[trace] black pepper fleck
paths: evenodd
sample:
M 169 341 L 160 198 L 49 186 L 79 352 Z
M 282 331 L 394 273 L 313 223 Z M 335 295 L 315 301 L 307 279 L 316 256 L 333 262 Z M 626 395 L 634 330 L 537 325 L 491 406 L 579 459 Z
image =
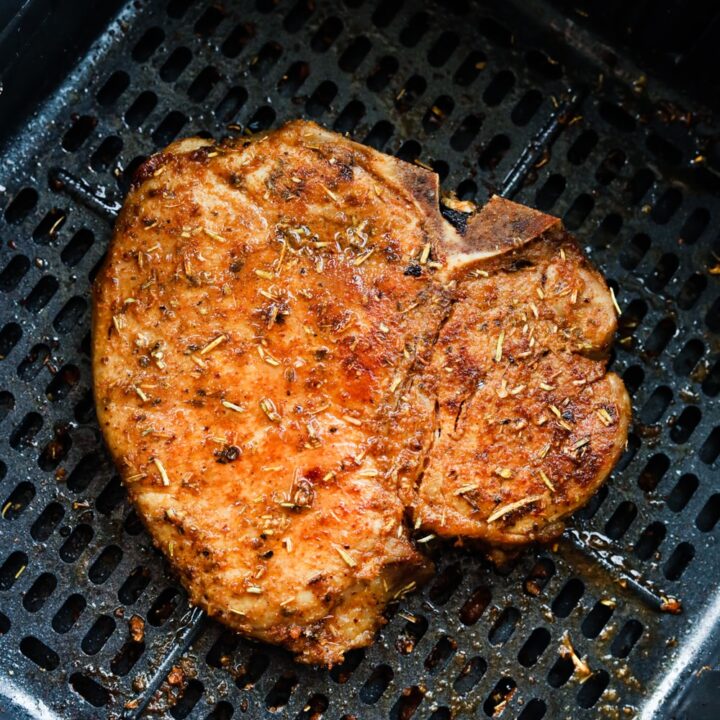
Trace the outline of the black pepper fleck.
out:
M 236 446 L 231 445 L 223 447 L 223 449 L 215 452 L 216 462 L 220 464 L 227 464 L 236 460 L 241 456 L 241 450 Z
M 414 264 L 410 264 L 404 271 L 404 276 L 420 277 L 422 273 L 422 269 L 420 265 Z

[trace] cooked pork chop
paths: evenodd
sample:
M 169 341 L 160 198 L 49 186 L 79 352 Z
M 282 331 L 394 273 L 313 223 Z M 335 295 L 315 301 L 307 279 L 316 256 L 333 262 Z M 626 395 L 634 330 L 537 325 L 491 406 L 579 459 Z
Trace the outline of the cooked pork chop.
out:
M 438 176 L 302 121 L 259 137 L 214 143 L 196 138 L 175 143 L 143 164 L 118 220 L 108 256 L 95 285 L 93 356 L 95 395 L 101 427 L 131 497 L 156 542 L 168 556 L 195 603 L 243 634 L 288 647 L 304 662 L 333 664 L 350 648 L 370 644 L 388 603 L 426 580 L 433 568 L 412 544 L 405 511 L 411 507 L 417 522 L 435 532 L 517 544 L 559 532 L 559 519 L 586 500 L 608 473 L 623 443 L 629 409 L 621 382 L 604 372 L 604 357 L 615 323 L 606 286 L 552 219 L 498 199 L 472 217 L 462 236 L 438 214 Z M 519 240 L 499 223 L 515 217 Z M 546 291 L 544 303 L 531 298 L 537 288 Z M 545 485 L 530 470 L 547 471 Z M 550 442 L 542 464 L 534 458 Z M 537 392 L 540 381 L 553 388 Z M 512 476 L 494 475 L 496 466 Z M 500 426 L 493 412 L 509 421 Z
M 432 361 L 414 380 L 406 426 L 417 425 L 416 407 L 428 407 L 431 398 L 435 416 L 427 424 L 419 472 L 412 463 L 401 480 L 402 498 L 414 510 L 415 523 L 442 536 L 473 538 L 497 549 L 555 537 L 564 528 L 559 521 L 586 503 L 607 477 L 625 446 L 630 415 L 629 398 L 620 377 L 606 371 L 608 353 L 617 322 L 612 297 L 601 275 L 589 265 L 574 240 L 562 228 L 559 220 L 495 197 L 471 221 L 465 251 L 446 258 L 446 273 L 457 280 L 456 300 L 435 344 Z
M 94 378 L 99 421 L 130 495 L 158 545 L 166 552 L 195 602 L 240 632 L 288 647 L 308 662 L 333 663 L 348 649 L 370 643 L 387 602 L 427 579 L 431 564 L 412 546 L 404 522 L 404 507 L 385 477 L 385 459 L 376 455 L 376 408 L 397 390 L 417 354 L 428 353 L 448 300 L 427 264 L 419 275 L 408 267 L 412 255 L 443 233 L 437 209 L 434 175 L 349 142 L 314 125 L 297 122 L 264 137 L 215 145 L 196 139 L 177 142 L 145 163 L 120 215 L 106 263 L 96 282 L 94 325 Z

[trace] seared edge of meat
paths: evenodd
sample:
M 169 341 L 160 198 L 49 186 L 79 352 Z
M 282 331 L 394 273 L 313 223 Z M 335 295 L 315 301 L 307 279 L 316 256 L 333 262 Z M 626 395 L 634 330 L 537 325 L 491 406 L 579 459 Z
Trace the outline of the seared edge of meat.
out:
M 548 232 L 561 230 L 563 223 L 557 218 L 493 195 L 487 204 L 466 219 L 464 232 L 454 234 L 446 238 L 439 248 L 439 252 L 444 262 L 443 275 L 448 280 L 455 279 L 462 281 L 475 266 L 484 267 L 487 263 L 515 250 L 519 249 Z

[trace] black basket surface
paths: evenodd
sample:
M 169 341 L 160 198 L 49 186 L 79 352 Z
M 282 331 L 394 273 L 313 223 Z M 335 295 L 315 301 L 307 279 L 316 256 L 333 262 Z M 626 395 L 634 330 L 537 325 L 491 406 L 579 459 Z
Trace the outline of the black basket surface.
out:
M 703 112 L 688 112 L 656 85 L 604 73 L 595 54 L 557 42 L 558 32 L 534 30 L 527 15 L 504 4 L 424 3 L 397 0 L 202 2 L 128 2 L 76 69 L 6 147 L 0 168 L 0 500 L 0 696 L 33 717 L 119 717 L 143 691 L 190 618 L 185 597 L 130 507 L 100 438 L 90 387 L 90 286 L 111 236 L 111 212 L 143 158 L 180 136 L 204 133 L 217 137 L 272 127 L 303 116 L 404 159 L 431 165 L 440 175 L 444 189 L 481 203 L 502 184 L 527 147 L 535 150 L 515 199 L 562 217 L 615 288 L 623 314 L 612 364 L 632 394 L 635 418 L 627 449 L 609 483 L 571 523 L 578 533 L 564 536 L 553 548 L 531 549 L 502 574 L 470 552 L 437 546 L 438 575 L 428 586 L 389 611 L 389 622 L 372 648 L 351 652 L 343 665 L 329 671 L 299 666 L 283 651 L 241 639 L 214 622 L 205 622 L 149 709 L 176 718 L 373 718 L 447 720 L 452 717 L 554 718 L 664 717 L 665 700 L 703 666 L 707 642 L 720 630 L 715 592 L 720 578 L 718 460 L 720 448 L 720 263 L 718 182 L 711 166 L 716 130 Z M 637 583 L 682 600 L 682 615 L 659 612 L 621 578 L 634 570 L 643 576 Z M 57 168 L 90 184 L 95 200 L 59 181 Z M 589 674 L 561 649 L 571 646 L 589 668 Z M 559 118 L 574 92 L 581 99 Z M 541 131 L 555 118 L 551 137 Z

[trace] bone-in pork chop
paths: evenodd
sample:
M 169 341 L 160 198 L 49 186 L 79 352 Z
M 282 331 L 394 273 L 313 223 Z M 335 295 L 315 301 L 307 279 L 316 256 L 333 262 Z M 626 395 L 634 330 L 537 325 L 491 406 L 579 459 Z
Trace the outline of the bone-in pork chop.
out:
M 551 218 L 499 200 L 471 217 L 462 236 L 438 212 L 438 176 L 299 120 L 260 137 L 214 143 L 196 138 L 175 143 L 142 165 L 116 226 L 108 257 L 95 285 L 93 356 L 95 395 L 101 428 L 138 512 L 188 589 L 191 601 L 243 634 L 288 647 L 304 662 L 333 664 L 350 648 L 370 644 L 387 604 L 425 581 L 433 568 L 410 541 L 409 507 L 415 523 L 441 535 L 467 535 L 490 543 L 517 544 L 559 532 L 560 519 L 586 500 L 610 470 L 624 439 L 629 408 L 620 381 L 604 372 L 604 355 L 615 325 L 606 286 Z M 535 459 L 549 442 L 542 463 Z
M 495 197 L 471 220 L 465 252 L 446 257 L 445 274 L 456 279 L 455 303 L 434 347 L 432 362 L 414 379 L 412 392 L 406 404 L 406 427 L 418 426 L 416 407 L 435 407 L 422 443 L 421 468 L 411 463 L 400 477 L 403 499 L 413 510 L 415 523 L 442 536 L 471 538 L 500 549 L 554 537 L 564 528 L 559 521 L 586 503 L 607 477 L 624 448 L 630 415 L 629 398 L 620 377 L 606 371 L 608 353 L 617 324 L 613 299 L 601 275 L 588 264 L 574 239 L 565 232 L 557 219 Z

